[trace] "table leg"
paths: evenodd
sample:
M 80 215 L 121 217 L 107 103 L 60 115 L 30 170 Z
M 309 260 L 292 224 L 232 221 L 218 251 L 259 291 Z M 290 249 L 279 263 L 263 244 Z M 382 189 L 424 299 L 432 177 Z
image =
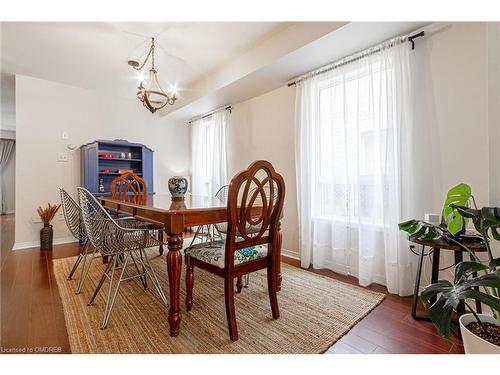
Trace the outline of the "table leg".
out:
M 461 315 L 463 315 L 465 312 L 465 305 L 463 301 L 460 301 L 457 307 L 457 322 Z M 463 255 L 462 251 L 455 251 L 455 267 L 461 262 L 463 261 Z
M 422 244 L 421 249 L 419 254 L 418 263 L 416 277 L 414 289 L 414 293 L 412 303 L 412 309 L 411 314 L 413 319 L 418 320 L 422 318 L 418 316 L 417 316 L 416 312 L 417 310 L 418 296 L 421 277 L 425 248 Z
M 477 299 L 475 300 L 476 308 L 476 312 L 478 313 L 482 313 L 482 310 L 481 301 Z M 469 257 L 470 261 L 472 261 L 474 260 L 472 254 L 469 253 Z M 478 276 L 477 272 L 473 272 L 472 275 L 474 278 Z M 473 288 L 477 291 L 481 290 L 478 287 Z
M 168 278 L 169 280 L 169 310 L 168 319 L 170 330 L 170 336 L 177 336 L 179 332 L 182 314 L 181 315 L 180 302 L 180 281 L 182 266 L 182 257 L 181 252 L 183 240 L 181 234 L 172 233 L 168 233 L 167 238 L 168 248 L 168 252 L 166 257 Z
M 440 253 L 440 249 L 438 248 L 433 248 L 432 259 L 431 285 L 432 284 L 437 282 L 439 278 Z M 429 301 L 430 306 L 436 302 L 437 297 L 432 297 Z

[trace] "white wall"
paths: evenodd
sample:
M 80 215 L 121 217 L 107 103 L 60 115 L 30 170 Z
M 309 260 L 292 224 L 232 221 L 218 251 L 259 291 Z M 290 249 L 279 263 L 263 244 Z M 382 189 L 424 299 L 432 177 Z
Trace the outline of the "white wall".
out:
M 500 207 L 500 22 L 488 23 L 488 112 L 490 151 L 490 204 Z
M 440 151 L 441 186 L 436 186 L 437 191 L 441 190 L 441 198 L 450 187 L 460 182 L 470 183 L 479 205 L 489 205 L 489 158 L 488 101 L 487 31 L 486 23 L 453 23 L 451 27 L 432 36 L 432 47 L 430 58 L 432 85 L 439 143 L 436 145 Z M 424 92 L 419 95 L 429 94 Z
M 229 168 L 230 176 L 248 167 L 251 162 L 260 159 L 264 159 L 270 161 L 279 173 L 283 175 L 286 186 L 284 217 L 282 224 L 284 254 L 289 250 L 296 256 L 298 252 L 298 222 L 296 196 L 294 145 L 294 122 L 295 90 L 284 87 L 235 105 L 231 115 L 228 136 L 229 147 L 228 152 Z
M 424 63 L 427 59 L 428 65 L 416 97 L 428 100 L 429 114 L 418 117 L 419 121 L 431 121 L 434 138 L 427 148 L 418 152 L 431 153 L 437 178 L 430 180 L 434 194 L 430 199 L 435 212 L 440 213 L 445 192 L 452 186 L 462 181 L 471 184 L 479 204 L 488 205 L 490 196 L 490 172 L 489 168 L 490 151 L 488 121 L 488 97 L 487 28 L 485 23 L 455 23 L 446 29 L 433 35 L 428 51 L 422 51 L 420 56 L 414 55 Z M 299 256 L 297 213 L 295 180 L 294 131 L 295 89 L 284 87 L 236 105 L 231 118 L 229 137 L 230 167 L 232 173 L 244 168 L 252 161 L 260 158 L 270 160 L 285 177 L 287 191 L 283 234 L 284 248 Z M 498 69 L 499 64 L 491 65 L 491 69 Z
M 39 236 L 40 223 L 33 223 L 32 219 L 38 206 L 60 201 L 58 187 L 64 187 L 72 194 L 76 194 L 76 187 L 80 185 L 80 150 L 70 151 L 65 147 L 69 144 L 75 144 L 79 146 L 97 139 L 126 139 L 132 142 L 144 143 L 154 150 L 154 188 L 157 193 L 168 193 L 167 181 L 170 176 L 177 174 L 187 174 L 190 163 L 188 128 L 185 124 L 171 123 L 149 112 L 136 100 L 126 100 L 103 95 L 97 92 L 24 76 L 16 76 L 17 151 L 16 156 L 16 213 L 15 234 L 16 248 L 36 246 Z M 54 243 L 65 242 L 71 238 L 63 220 L 54 220 Z M 58 162 L 57 157 L 59 152 L 69 152 L 69 162 Z M 69 132 L 70 140 L 61 140 L 60 134 L 63 130 Z

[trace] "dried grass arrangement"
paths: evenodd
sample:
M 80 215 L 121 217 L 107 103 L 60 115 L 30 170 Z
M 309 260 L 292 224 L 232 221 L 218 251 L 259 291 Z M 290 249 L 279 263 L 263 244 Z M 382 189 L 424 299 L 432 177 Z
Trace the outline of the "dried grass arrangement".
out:
M 44 224 L 45 225 L 49 225 L 55 216 L 61 205 L 52 204 L 48 203 L 48 206 L 43 208 L 38 206 L 37 211 L 37 212 L 39 216 Z

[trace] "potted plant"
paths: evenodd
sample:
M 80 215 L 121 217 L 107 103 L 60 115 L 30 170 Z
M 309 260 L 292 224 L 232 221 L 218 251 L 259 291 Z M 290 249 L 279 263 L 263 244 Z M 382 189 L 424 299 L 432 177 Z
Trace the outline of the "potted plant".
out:
M 40 250 L 52 250 L 53 244 L 53 228 L 51 224 L 50 224 L 60 207 L 60 205 L 52 205 L 48 203 L 47 207 L 38 207 L 37 212 L 42 221 L 44 225 L 40 232 Z
M 441 280 L 426 287 L 421 294 L 421 299 L 427 306 L 431 298 L 438 296 L 436 300 L 428 309 L 429 317 L 436 326 L 441 335 L 450 338 L 452 314 L 462 300 L 471 313 L 462 315 L 459 321 L 465 353 L 500 353 L 500 258 L 494 258 L 491 247 L 491 240 L 500 240 L 500 207 L 489 207 L 477 208 L 469 184 L 460 184 L 449 190 L 443 206 L 441 224 L 435 225 L 419 220 L 410 220 L 399 224 L 399 228 L 407 233 L 413 238 L 424 240 L 432 240 L 440 237 L 461 247 L 470 254 L 472 261 L 463 261 L 456 266 L 453 281 Z M 482 261 L 463 243 L 465 226 L 471 220 L 487 251 L 488 261 Z M 466 301 L 470 298 L 478 300 L 490 307 L 493 315 L 477 314 Z

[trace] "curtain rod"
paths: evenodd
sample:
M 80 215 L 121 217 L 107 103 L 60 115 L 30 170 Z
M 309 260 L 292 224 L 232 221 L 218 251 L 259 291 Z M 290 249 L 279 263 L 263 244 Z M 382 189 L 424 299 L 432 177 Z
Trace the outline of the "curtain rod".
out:
M 210 116 L 216 112 L 223 110 L 229 110 L 231 114 L 231 112 L 233 108 L 231 105 L 226 105 L 228 106 L 223 106 L 215 109 L 211 111 L 201 115 L 197 116 L 193 118 L 188 121 L 188 124 L 191 124 L 192 122 L 197 120 L 206 118 Z
M 414 39 L 425 35 L 423 30 L 412 35 L 408 34 L 394 37 L 390 39 L 378 44 L 352 54 L 320 68 L 307 73 L 294 79 L 292 82 L 288 83 L 288 87 L 291 87 L 304 80 L 327 72 L 356 61 L 379 52 L 388 47 L 392 47 L 397 42 L 410 42 L 414 51 L 415 45 Z

